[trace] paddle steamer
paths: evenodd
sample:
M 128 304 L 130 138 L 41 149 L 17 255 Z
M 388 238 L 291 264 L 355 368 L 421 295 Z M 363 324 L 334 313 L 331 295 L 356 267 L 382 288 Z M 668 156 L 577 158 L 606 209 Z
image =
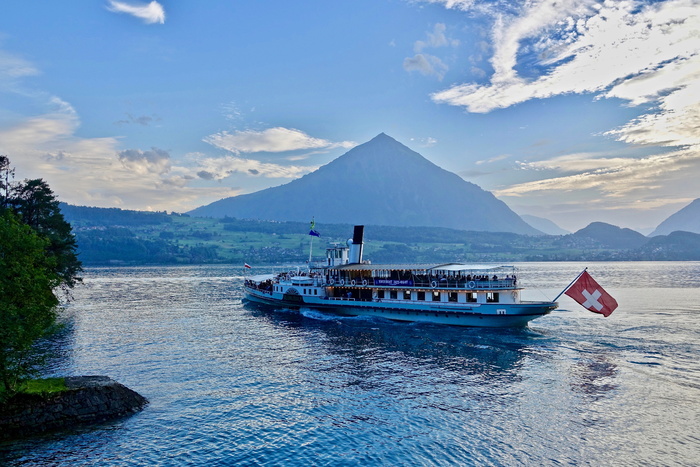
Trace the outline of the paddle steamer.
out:
M 325 261 L 319 264 L 310 263 L 305 270 L 295 270 L 274 274 L 250 276 L 244 280 L 245 300 L 273 306 L 296 309 L 304 307 L 342 315 L 383 317 L 392 320 L 425 322 L 463 326 L 502 327 L 524 326 L 531 320 L 548 314 L 558 306 L 555 301 L 521 301 L 521 288 L 518 284 L 515 268 L 511 266 L 480 266 L 456 263 L 438 264 L 373 264 L 362 259 L 364 226 L 355 226 L 353 236 L 346 244 L 327 247 Z

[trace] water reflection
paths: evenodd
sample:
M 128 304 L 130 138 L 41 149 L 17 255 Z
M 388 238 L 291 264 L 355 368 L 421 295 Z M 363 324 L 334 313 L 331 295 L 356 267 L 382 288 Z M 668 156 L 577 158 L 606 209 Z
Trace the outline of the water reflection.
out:
M 601 399 L 608 392 L 618 388 L 618 384 L 616 380 L 619 372 L 617 365 L 609 360 L 605 355 L 600 354 L 591 357 L 583 358 L 577 362 L 571 367 L 570 374 L 571 381 L 570 385 L 573 390 L 589 396 L 594 400 Z
M 510 329 L 471 328 L 415 323 L 394 322 L 380 318 L 354 317 L 341 317 L 304 309 L 299 312 L 288 310 L 277 310 L 247 302 L 244 307 L 256 317 L 284 330 L 305 330 L 308 337 L 318 332 L 323 333 L 323 342 L 329 352 L 345 357 L 356 364 L 359 371 L 366 367 L 372 367 L 381 361 L 399 362 L 406 367 L 424 367 L 430 365 L 454 372 L 456 378 L 477 377 L 490 384 L 512 383 L 519 380 L 519 373 L 525 359 L 535 355 L 546 356 L 541 350 L 543 343 L 550 340 L 542 334 L 526 328 Z

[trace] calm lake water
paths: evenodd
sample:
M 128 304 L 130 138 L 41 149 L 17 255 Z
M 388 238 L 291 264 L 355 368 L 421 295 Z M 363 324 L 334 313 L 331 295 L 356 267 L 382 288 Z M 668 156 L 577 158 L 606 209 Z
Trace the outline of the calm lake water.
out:
M 328 317 L 313 311 L 274 311 L 241 305 L 242 270 L 230 267 L 114 268 L 89 269 L 63 316 L 68 326 L 57 340 L 49 375 L 108 375 L 150 399 L 150 404 L 139 414 L 105 425 L 0 444 L 0 464 L 12 466 L 171 465 L 700 465 L 700 262 L 659 263 L 520 263 L 519 278 L 530 299 L 553 298 L 585 267 L 621 304 L 609 319 L 586 311 L 563 295 L 559 310 L 521 329 L 491 330 L 389 322 L 376 319 Z

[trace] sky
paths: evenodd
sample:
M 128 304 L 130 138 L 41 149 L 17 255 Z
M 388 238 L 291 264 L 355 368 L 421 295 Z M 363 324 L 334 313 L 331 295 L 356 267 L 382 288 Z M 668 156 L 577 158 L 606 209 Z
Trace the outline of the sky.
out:
M 151 1 L 79 0 L 60 2 L 5 0 L 0 8 L 0 154 L 8 155 L 19 179 L 44 178 L 60 200 L 76 205 L 181 212 L 224 198 L 281 185 L 312 171 L 383 132 L 440 166 L 493 193 L 518 213 L 547 218 L 573 232 L 597 220 L 647 233 L 665 219 L 700 196 L 700 0 L 634 1 L 534 0 L 520 2 L 471 0 L 263 0 Z

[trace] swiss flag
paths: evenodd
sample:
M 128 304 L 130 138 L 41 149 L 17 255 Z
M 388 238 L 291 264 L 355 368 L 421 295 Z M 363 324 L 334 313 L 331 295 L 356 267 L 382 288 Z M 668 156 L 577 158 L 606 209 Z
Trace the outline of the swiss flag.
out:
M 569 296 L 586 308 L 593 312 L 603 314 L 606 318 L 616 309 L 618 305 L 615 299 L 609 294 L 585 271 L 584 271 L 575 282 L 566 290 L 565 294 Z

